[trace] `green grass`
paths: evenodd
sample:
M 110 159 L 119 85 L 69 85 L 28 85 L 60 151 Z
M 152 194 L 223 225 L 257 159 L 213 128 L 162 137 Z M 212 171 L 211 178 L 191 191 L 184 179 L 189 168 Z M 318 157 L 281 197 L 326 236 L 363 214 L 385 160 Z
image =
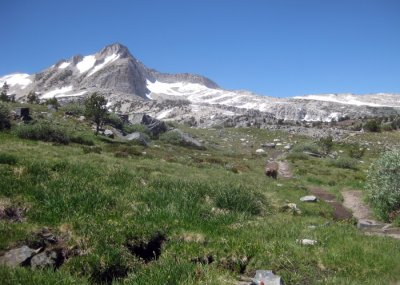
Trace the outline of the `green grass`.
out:
M 400 260 L 400 241 L 387 238 L 365 236 L 350 223 L 332 221 L 332 208 L 324 202 L 303 204 L 298 199 L 307 194 L 309 186 L 321 186 L 339 197 L 343 188 L 359 189 L 363 187 L 368 166 L 377 156 L 379 149 L 367 151 L 356 169 L 339 168 L 331 165 L 330 159 L 291 154 L 290 159 L 294 178 L 289 181 L 278 177 L 278 181 L 266 178 L 263 172 L 266 156 L 255 155 L 255 151 L 261 144 L 278 138 L 283 142 L 313 145 L 312 140 L 302 137 L 289 137 L 287 133 L 248 129 L 232 129 L 218 130 L 192 129 L 181 126 L 182 130 L 205 141 L 206 150 L 198 150 L 172 145 L 156 140 L 147 148 L 110 140 L 103 140 L 90 134 L 89 126 L 71 119 L 64 123 L 55 113 L 56 121 L 74 131 L 86 136 L 93 142 L 94 146 L 82 146 L 77 144 L 57 145 L 47 142 L 20 139 L 11 133 L 0 133 L 0 154 L 6 154 L 13 158 L 13 163 L 0 163 L 0 201 L 6 200 L 28 207 L 24 223 L 0 222 L 0 250 L 4 250 L 31 238 L 36 231 L 43 227 L 49 227 L 58 234 L 69 233 L 68 246 L 77 246 L 84 252 L 83 256 L 70 257 L 58 271 L 0 268 L 0 278 L 7 284 L 86 284 L 112 283 L 117 284 L 234 284 L 240 274 L 252 277 L 256 269 L 270 269 L 282 276 L 286 284 L 387 284 L 399 280 Z M 166 236 L 160 257 L 146 264 L 132 253 L 127 245 L 134 240 L 149 241 L 157 232 Z M 302 212 L 301 216 L 279 211 L 286 202 L 295 202 Z M 214 260 L 210 265 L 196 264 L 190 260 L 212 254 Z M 318 240 L 318 245 L 311 247 L 300 246 L 295 239 L 309 238 Z M 341 157 L 347 158 L 351 144 L 334 144 L 334 151 L 342 150 Z M 239 260 L 244 257 L 248 260 L 243 269 Z M 273 155 L 279 148 L 267 151 L 267 156 Z M 310 225 L 320 226 L 327 222 L 331 224 L 311 229 Z

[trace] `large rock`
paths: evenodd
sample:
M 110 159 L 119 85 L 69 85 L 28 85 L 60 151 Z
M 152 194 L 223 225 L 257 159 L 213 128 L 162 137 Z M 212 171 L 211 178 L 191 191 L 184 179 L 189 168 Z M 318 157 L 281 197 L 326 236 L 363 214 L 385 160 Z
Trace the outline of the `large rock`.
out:
M 252 285 L 254 284 L 259 285 L 257 284 L 274 285 L 284 285 L 284 283 L 281 277 L 277 275 L 276 275 L 270 270 L 256 270 L 255 276 L 256 277 L 252 278 Z
M 0 256 L 0 265 L 5 265 L 13 267 L 19 266 L 19 265 L 33 256 L 36 252 L 36 250 L 32 249 L 27 246 L 21 246 L 23 247 L 13 249 L 8 251 L 2 256 Z
M 200 142 L 192 137 L 188 134 L 185 133 L 178 129 L 173 129 L 175 130 L 168 131 L 175 134 L 179 138 L 180 144 L 181 145 L 189 147 L 192 147 L 200 150 L 204 150 L 206 148 Z
M 153 137 L 157 137 L 161 134 L 166 132 L 168 129 L 168 128 L 164 121 L 158 120 L 146 114 L 144 114 L 142 118 L 141 124 L 145 125 L 149 129 L 150 133 Z
M 36 255 L 32 257 L 31 262 L 31 266 L 33 269 L 38 268 L 52 267 L 56 267 L 58 264 L 60 259 L 60 253 L 55 252 L 57 251 L 51 250 L 53 251 L 45 251 Z
M 136 142 L 141 145 L 146 146 L 148 146 L 148 142 L 145 135 L 143 133 L 139 132 L 135 132 L 130 134 L 129 134 L 124 137 L 125 139 L 129 141 Z
M 305 202 L 317 202 L 317 197 L 313 195 L 310 195 L 306 196 L 302 197 L 301 196 L 300 201 Z

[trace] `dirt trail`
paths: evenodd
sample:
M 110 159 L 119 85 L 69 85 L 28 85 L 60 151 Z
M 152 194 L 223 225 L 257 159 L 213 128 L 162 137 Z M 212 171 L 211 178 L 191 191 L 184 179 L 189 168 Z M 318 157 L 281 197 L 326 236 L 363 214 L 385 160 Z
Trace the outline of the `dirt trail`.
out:
M 358 228 L 364 231 L 365 234 L 370 235 L 374 235 L 392 237 L 400 240 L 400 228 L 394 227 L 390 224 L 383 223 L 374 219 L 371 211 L 369 207 L 363 202 L 362 195 L 362 191 L 358 190 L 352 190 L 350 191 L 343 191 L 342 195 L 344 199 L 343 205 L 349 209 L 353 212 L 353 216 L 358 220 Z
M 319 199 L 324 201 L 328 203 L 332 206 L 333 210 L 333 216 L 335 220 L 348 220 L 352 218 L 352 216 L 351 212 L 344 207 L 340 202 L 338 202 L 335 196 L 325 190 L 321 188 L 316 187 L 312 187 L 311 189 L 310 187 L 310 192 Z

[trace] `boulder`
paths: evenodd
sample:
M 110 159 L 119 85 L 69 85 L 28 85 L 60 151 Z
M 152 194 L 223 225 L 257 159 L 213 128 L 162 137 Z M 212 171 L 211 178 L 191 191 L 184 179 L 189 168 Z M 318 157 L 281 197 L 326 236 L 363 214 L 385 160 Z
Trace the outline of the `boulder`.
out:
M 204 150 L 205 148 L 200 142 L 192 137 L 188 134 L 185 133 L 178 129 L 175 129 L 170 131 L 170 132 L 176 134 L 178 137 L 181 145 L 189 147 L 192 147 L 200 150 Z
M 141 121 L 141 124 L 145 125 L 149 129 L 150 133 L 153 137 L 157 137 L 161 134 L 166 132 L 168 129 L 167 125 L 164 122 L 154 118 L 146 114 L 144 114 Z
M 317 202 L 317 197 L 313 195 L 310 195 L 306 196 L 302 197 L 301 196 L 300 201 L 305 202 Z
M 33 269 L 37 268 L 56 267 L 59 259 L 60 259 L 59 255 L 60 254 L 53 250 L 51 251 L 45 251 L 36 255 L 32 257 L 31 262 L 31 266 Z
M 275 148 L 276 146 L 276 144 L 274 143 L 264 143 L 266 144 L 262 144 L 261 147 L 266 148 Z
M 262 149 L 258 149 L 257 148 L 256 153 L 261 154 L 266 152 Z
M 114 134 L 112 130 L 108 130 L 108 129 L 103 132 L 103 133 L 105 136 L 110 138 L 114 138 Z
M 136 142 L 141 145 L 146 146 L 148 146 L 148 142 L 145 135 L 143 133 L 139 132 L 135 132 L 130 134 L 129 134 L 124 137 L 125 139 L 129 141 Z
M 281 277 L 277 275 L 276 275 L 270 270 L 256 270 L 256 272 L 254 278 L 252 278 L 252 283 L 250 284 L 256 284 L 275 285 L 284 285 L 284 283 Z
M 365 230 L 378 229 L 382 229 L 385 225 L 386 224 L 373 220 L 363 219 L 359 219 L 361 220 L 358 220 L 357 227 L 360 229 Z
M 21 246 L 23 247 L 13 249 L 8 251 L 2 256 L 0 256 L 0 265 L 5 265 L 13 267 L 19 266 L 22 263 L 33 256 L 37 251 L 28 247 L 29 246 Z

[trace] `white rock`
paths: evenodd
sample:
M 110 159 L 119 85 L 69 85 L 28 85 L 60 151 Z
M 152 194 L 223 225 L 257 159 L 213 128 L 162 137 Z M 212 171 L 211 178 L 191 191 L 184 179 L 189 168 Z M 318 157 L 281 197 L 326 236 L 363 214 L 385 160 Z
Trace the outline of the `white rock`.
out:
M 261 149 L 257 149 L 256 152 L 257 153 L 265 153 L 265 150 Z
M 317 201 L 317 197 L 313 195 L 307 195 L 309 196 L 304 196 L 300 198 L 300 201 L 305 202 L 315 202 Z
M 306 239 L 297 239 L 296 242 L 302 245 L 316 245 L 318 242 L 316 240 Z

